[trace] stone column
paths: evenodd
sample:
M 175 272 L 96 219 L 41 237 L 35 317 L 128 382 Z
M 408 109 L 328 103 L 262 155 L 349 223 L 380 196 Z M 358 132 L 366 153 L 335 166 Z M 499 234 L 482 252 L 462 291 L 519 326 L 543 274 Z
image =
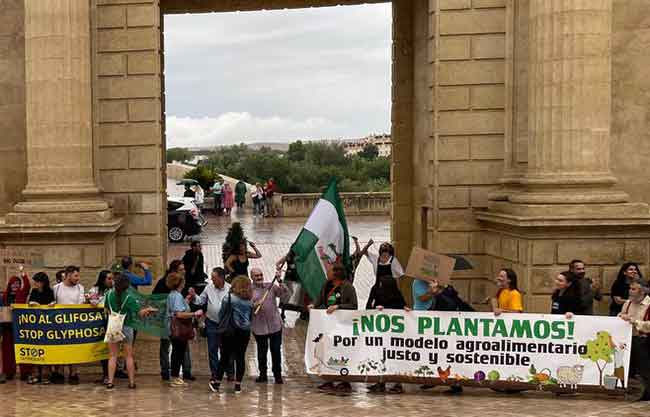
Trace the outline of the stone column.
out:
M 509 196 L 510 202 L 524 204 L 615 203 L 628 201 L 625 193 L 610 189 L 617 182 L 609 167 L 611 108 L 611 52 L 612 0 L 530 0 L 529 12 L 528 125 L 529 139 L 527 171 L 521 181 L 527 191 Z
M 7 217 L 8 223 L 42 223 L 44 219 L 34 214 L 50 215 L 50 221 L 60 223 L 81 223 L 106 221 L 112 217 L 106 202 L 102 200 L 94 177 L 92 127 L 92 94 L 90 28 L 90 2 L 86 0 L 27 0 L 25 4 L 25 33 L 27 165 L 27 184 L 22 194 L 25 201 L 18 203 Z

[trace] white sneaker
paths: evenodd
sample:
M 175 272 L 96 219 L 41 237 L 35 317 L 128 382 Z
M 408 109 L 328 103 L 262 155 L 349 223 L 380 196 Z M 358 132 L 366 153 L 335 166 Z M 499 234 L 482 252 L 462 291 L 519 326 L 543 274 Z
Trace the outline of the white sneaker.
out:
M 182 378 L 178 377 L 173 379 L 170 384 L 173 387 L 183 387 L 187 385 Z

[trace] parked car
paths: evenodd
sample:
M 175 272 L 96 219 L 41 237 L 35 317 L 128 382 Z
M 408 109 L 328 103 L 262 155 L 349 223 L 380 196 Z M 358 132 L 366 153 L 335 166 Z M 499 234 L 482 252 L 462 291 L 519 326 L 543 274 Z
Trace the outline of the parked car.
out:
M 186 236 L 193 236 L 201 233 L 202 228 L 207 222 L 200 214 L 199 210 L 191 198 L 178 197 L 168 197 L 168 239 L 172 242 L 180 242 L 184 240 Z

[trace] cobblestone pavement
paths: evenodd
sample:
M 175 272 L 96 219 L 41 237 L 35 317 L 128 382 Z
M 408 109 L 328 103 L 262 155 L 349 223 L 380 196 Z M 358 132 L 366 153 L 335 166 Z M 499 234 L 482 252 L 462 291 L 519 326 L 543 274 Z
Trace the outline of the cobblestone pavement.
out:
M 153 376 L 137 378 L 137 389 L 129 390 L 122 379 L 113 391 L 107 392 L 102 386 L 84 381 L 79 386 L 33 386 L 13 381 L 0 386 L 2 405 L 0 416 L 35 417 L 81 416 L 171 416 L 175 417 L 214 416 L 245 416 L 334 417 L 343 416 L 366 417 L 389 416 L 393 417 L 418 416 L 448 417 L 452 416 L 517 417 L 559 416 L 566 417 L 626 417 L 647 416 L 650 408 L 647 404 L 627 402 L 621 399 L 600 398 L 583 395 L 558 398 L 549 393 L 530 392 L 514 395 L 499 394 L 485 389 L 467 389 L 463 396 L 451 397 L 442 394 L 442 387 L 424 392 L 413 386 L 408 386 L 405 394 L 398 396 L 379 396 L 366 394 L 364 384 L 354 384 L 355 393 L 347 397 L 332 396 L 318 392 L 314 381 L 304 377 L 287 379 L 283 386 L 255 384 L 249 377 L 244 381 L 242 394 L 235 396 L 231 387 L 226 386 L 222 393 L 212 393 L 208 390 L 206 378 L 199 378 L 185 388 L 170 388 Z

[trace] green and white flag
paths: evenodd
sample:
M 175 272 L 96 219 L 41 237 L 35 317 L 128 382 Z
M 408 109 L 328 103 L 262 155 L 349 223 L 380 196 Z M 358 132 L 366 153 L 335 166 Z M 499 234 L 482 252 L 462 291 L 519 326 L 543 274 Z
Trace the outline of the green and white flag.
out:
M 332 179 L 311 213 L 306 223 L 292 247 L 295 254 L 297 271 L 303 286 L 312 299 L 316 298 L 327 278 L 327 274 L 331 266 L 337 262 L 342 262 L 350 272 L 349 236 L 342 203 L 337 187 L 336 179 Z

